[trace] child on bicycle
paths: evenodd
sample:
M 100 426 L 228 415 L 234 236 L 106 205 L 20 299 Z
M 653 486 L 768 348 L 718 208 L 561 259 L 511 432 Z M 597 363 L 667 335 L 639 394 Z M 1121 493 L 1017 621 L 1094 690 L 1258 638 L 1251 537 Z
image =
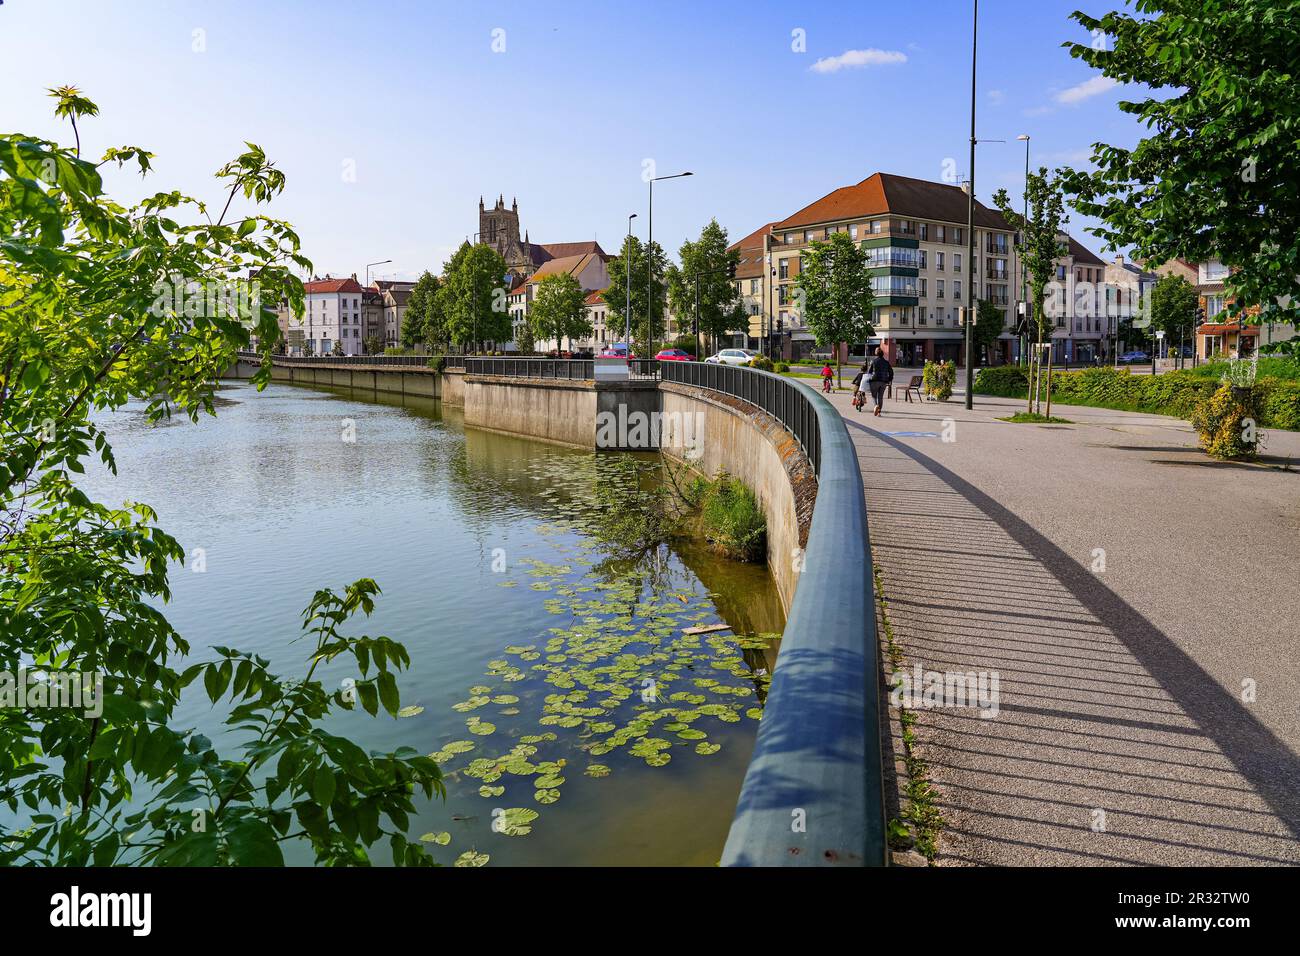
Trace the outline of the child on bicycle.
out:
M 821 375 L 823 382 L 823 392 L 830 393 L 832 389 L 833 370 L 828 362 L 821 371 Z

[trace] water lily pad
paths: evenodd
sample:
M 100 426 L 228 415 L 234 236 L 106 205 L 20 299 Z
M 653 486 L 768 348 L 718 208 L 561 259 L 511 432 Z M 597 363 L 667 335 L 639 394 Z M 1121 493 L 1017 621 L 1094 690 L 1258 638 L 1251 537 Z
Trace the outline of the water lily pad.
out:
M 437 833 L 425 833 L 419 839 L 424 842 L 434 843 L 438 845 L 445 846 L 449 844 L 451 839 L 451 834 L 445 831 Z
M 722 747 L 718 744 L 712 743 L 702 741 L 695 746 L 695 753 L 702 755 L 709 755 L 718 752 Z
M 490 786 L 485 784 L 479 788 L 479 795 L 485 798 L 489 798 L 503 795 L 505 791 L 504 786 Z
M 407 718 L 416 716 L 424 712 L 425 707 L 417 705 L 410 705 L 401 708 L 397 713 L 397 718 Z
M 539 815 L 536 811 L 526 808 L 509 808 L 502 811 L 494 820 L 494 829 L 498 832 L 508 836 L 523 836 L 531 832 L 531 823 L 537 819 Z
M 560 791 L 557 789 L 540 789 L 535 791 L 534 798 L 539 804 L 548 805 L 557 802 L 560 797 Z
M 590 764 L 585 771 L 585 775 L 595 778 L 601 778 L 609 775 L 611 771 L 608 766 L 599 764 Z
M 481 867 L 487 864 L 490 858 L 489 854 L 471 850 L 463 853 L 455 860 L 453 866 L 458 867 Z

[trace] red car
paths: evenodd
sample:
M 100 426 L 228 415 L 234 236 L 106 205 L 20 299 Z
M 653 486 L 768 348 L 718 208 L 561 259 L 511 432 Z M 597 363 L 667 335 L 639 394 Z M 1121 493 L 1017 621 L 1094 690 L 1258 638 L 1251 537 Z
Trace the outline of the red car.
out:
M 681 349 L 670 348 L 661 350 L 656 354 L 655 358 L 662 361 L 694 361 L 694 356 Z

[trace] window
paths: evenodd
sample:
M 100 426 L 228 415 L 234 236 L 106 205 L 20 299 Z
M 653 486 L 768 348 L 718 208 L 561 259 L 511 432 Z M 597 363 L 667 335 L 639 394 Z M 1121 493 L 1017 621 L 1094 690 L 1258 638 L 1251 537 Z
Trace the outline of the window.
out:
M 794 240 L 794 233 L 790 232 L 785 232 L 782 240 L 786 243 L 792 243 Z
M 1224 296 L 1220 295 L 1205 296 L 1205 312 L 1207 319 L 1212 319 L 1224 310 L 1225 306 L 1225 301 Z
M 936 298 L 941 299 L 945 299 L 945 280 L 939 278 L 936 282 Z
M 849 228 L 850 237 L 856 239 L 858 235 L 858 228 L 857 224 L 852 224 Z
M 953 280 L 952 284 L 953 298 L 956 302 L 962 300 L 961 284 L 961 280 Z
M 928 268 L 928 254 L 926 250 L 919 250 L 919 268 L 924 269 Z
M 927 310 L 923 308 L 919 308 L 917 314 L 917 323 L 915 324 L 922 326 L 927 324 Z M 924 280 L 921 281 L 924 287 Z
M 941 243 L 946 241 L 946 227 L 942 225 L 936 225 L 936 241 Z
M 936 252 L 935 257 L 935 267 L 937 271 L 945 271 L 945 253 L 941 252 Z
M 789 259 L 784 258 L 779 261 L 779 278 L 784 280 L 789 278 Z
M 758 279 L 750 279 L 750 294 L 758 294 Z
M 805 230 L 803 234 L 803 242 L 809 242 L 813 240 L 814 230 Z
M 927 279 L 922 276 L 919 280 L 919 294 L 922 298 L 927 296 Z
M 959 274 L 962 270 L 962 256 L 958 253 L 954 253 L 952 257 L 953 263 L 953 271 Z
M 928 223 L 919 223 L 919 240 L 928 240 Z M 923 324 L 924 320 L 922 317 L 921 321 Z
M 885 222 L 882 220 L 873 220 L 870 224 L 870 232 L 873 234 L 880 234 L 884 231 Z

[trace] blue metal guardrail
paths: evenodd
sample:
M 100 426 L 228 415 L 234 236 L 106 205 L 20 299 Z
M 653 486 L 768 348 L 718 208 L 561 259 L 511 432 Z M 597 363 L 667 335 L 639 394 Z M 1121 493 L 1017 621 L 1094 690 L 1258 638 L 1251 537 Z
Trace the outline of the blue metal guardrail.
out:
M 591 359 L 556 359 L 545 357 L 465 357 L 466 374 L 541 379 L 553 379 L 579 381 L 594 381 L 595 362 Z M 635 380 L 653 380 L 658 378 L 659 361 L 652 359 L 633 359 L 628 361 L 630 377 Z M 672 362 L 663 364 L 686 364 Z
M 428 363 L 436 356 L 422 355 L 370 355 L 336 356 L 272 355 L 273 362 L 282 365 L 349 366 L 392 366 L 430 368 Z M 455 369 L 464 368 L 465 356 L 455 355 L 444 356 L 446 368 Z M 259 352 L 239 351 L 239 358 L 261 362 L 262 354 Z
M 690 363 L 663 363 L 663 379 L 708 388 L 754 403 L 781 421 L 804 445 L 818 475 L 818 489 L 808 541 L 757 737 L 721 862 L 733 866 L 885 865 L 887 853 L 884 813 L 878 677 L 879 669 L 872 567 L 863 486 L 855 450 L 840 414 L 808 385 L 754 369 Z
M 735 396 L 762 409 L 782 424 L 798 441 L 815 472 L 820 476 L 821 448 L 820 428 L 814 405 L 807 400 L 805 387 L 791 379 L 745 367 L 720 364 L 691 362 L 663 362 L 661 370 L 662 380 L 706 388 Z

